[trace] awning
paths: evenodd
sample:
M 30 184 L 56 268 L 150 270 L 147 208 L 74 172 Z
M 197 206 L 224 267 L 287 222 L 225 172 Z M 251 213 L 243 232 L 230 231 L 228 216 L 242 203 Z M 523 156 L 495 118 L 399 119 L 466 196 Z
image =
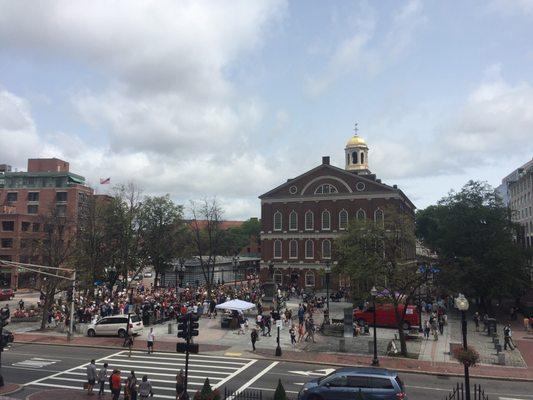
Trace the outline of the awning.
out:
M 234 299 L 218 305 L 216 305 L 217 310 L 218 309 L 223 309 L 228 310 L 243 311 L 254 308 L 255 304 L 241 300 L 237 299 Z

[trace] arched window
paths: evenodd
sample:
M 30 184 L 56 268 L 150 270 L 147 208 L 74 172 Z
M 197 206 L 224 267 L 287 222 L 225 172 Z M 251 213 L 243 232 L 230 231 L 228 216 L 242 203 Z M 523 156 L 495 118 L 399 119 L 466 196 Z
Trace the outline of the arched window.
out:
M 274 214 L 274 225 L 274 231 L 281 231 L 282 229 L 282 215 L 280 211 L 276 211 Z
M 281 257 L 282 259 L 282 244 L 281 240 L 275 240 L 273 245 L 274 249 L 273 247 L 274 258 L 280 259 Z
M 305 285 L 308 287 L 314 287 L 315 285 L 315 274 L 312 272 L 306 272 L 305 277 Z
M 331 241 L 329 240 L 323 240 L 322 243 L 322 258 L 326 259 L 330 259 L 331 257 Z
M 353 151 L 355 152 L 352 152 L 352 164 L 357 164 L 357 152 Z
M 363 152 L 360 154 L 360 158 L 361 164 L 364 164 L 364 154 Z
M 298 217 L 296 211 L 294 211 L 294 210 L 290 212 L 289 217 L 289 230 L 294 231 L 298 229 Z
M 330 230 L 331 228 L 331 216 L 329 211 L 326 210 L 322 212 L 322 230 Z
M 346 157 L 346 164 L 350 164 L 350 156 L 347 152 Z
M 313 230 L 314 228 L 314 213 L 311 211 L 307 211 L 305 214 L 305 230 Z
M 384 214 L 382 210 L 378 208 L 378 209 L 375 210 L 374 215 L 374 221 L 378 224 L 383 225 L 384 221 Z
M 366 213 L 363 209 L 359 209 L 356 214 L 356 220 L 359 221 L 364 221 L 366 218 Z
M 313 259 L 314 257 L 314 244 L 313 240 L 308 239 L 305 243 L 305 258 L 308 259 Z
M 338 191 L 336 187 L 330 184 L 322 184 L 316 188 L 314 193 L 317 194 L 327 194 L 338 193 Z
M 289 258 L 292 259 L 297 259 L 298 257 L 298 241 L 293 239 L 289 243 Z
M 348 212 L 345 210 L 341 210 L 339 213 L 339 230 L 343 230 L 347 229 L 348 223 Z
M 283 283 L 283 279 L 282 274 L 280 270 L 276 270 L 273 274 L 273 279 L 274 283 L 279 284 L 277 285 L 282 285 Z

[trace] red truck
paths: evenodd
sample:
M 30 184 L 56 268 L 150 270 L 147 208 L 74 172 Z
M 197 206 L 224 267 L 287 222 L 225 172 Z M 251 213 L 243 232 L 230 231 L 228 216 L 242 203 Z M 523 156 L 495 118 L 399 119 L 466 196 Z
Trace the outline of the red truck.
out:
M 398 324 L 397 324 L 395 311 L 393 304 L 376 304 L 376 325 L 383 327 L 397 328 Z M 408 330 L 413 326 L 419 327 L 419 313 L 417 307 L 413 305 L 408 305 L 403 324 L 404 330 Z M 356 308 L 354 311 L 354 320 L 358 322 L 364 321 L 367 325 L 373 326 L 373 308 L 371 304 L 370 306 L 363 310 Z M 403 313 L 405 305 L 401 304 L 399 306 L 399 312 Z

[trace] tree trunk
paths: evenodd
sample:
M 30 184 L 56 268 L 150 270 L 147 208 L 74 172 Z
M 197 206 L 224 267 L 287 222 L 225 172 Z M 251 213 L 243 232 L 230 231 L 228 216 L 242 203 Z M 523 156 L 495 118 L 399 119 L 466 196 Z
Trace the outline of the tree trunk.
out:
M 51 282 L 47 285 L 46 289 L 44 302 L 43 307 L 43 312 L 40 329 L 43 330 L 45 329 L 49 314 L 50 314 L 51 305 L 53 304 L 55 291 L 56 287 L 57 284 Z
M 398 328 L 399 337 L 400 343 L 400 353 L 403 357 L 407 357 L 408 353 L 407 352 L 406 340 L 404 331 L 401 326 L 402 324 L 401 322 L 400 325 Z

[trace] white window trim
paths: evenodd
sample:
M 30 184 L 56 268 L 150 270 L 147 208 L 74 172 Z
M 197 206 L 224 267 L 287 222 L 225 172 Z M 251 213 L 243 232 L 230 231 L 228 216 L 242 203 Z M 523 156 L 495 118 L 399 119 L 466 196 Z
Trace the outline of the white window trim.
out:
M 289 231 L 297 231 L 298 229 L 298 213 L 294 210 L 292 210 L 289 215 Z M 291 227 L 291 217 L 293 214 L 296 215 L 295 226 L 293 227 Z
M 275 270 L 273 274 L 273 279 L 274 283 L 282 285 L 283 283 L 283 275 L 281 271 L 279 270 Z M 275 279 L 279 276 L 279 282 Z
M 337 187 L 329 183 L 325 183 L 320 185 L 315 189 L 314 194 L 338 194 L 338 190 Z M 328 193 L 324 193 L 324 188 L 327 186 L 329 189 Z M 320 188 L 320 193 L 319 191 Z
M 357 209 L 356 216 L 356 220 L 359 221 L 363 220 L 367 218 L 366 213 L 367 212 L 363 209 L 361 207 L 358 211 Z M 361 210 L 363 213 L 363 219 L 359 219 L 358 216 L 358 215 Z
M 331 255 L 332 247 L 331 241 L 327 239 L 326 239 L 322 241 L 322 258 L 325 259 L 331 259 Z M 324 244 L 327 242 L 329 242 L 329 256 L 326 257 L 325 255 L 324 248 Z
M 279 210 L 275 212 L 273 216 L 273 230 L 276 231 L 282 231 L 283 223 L 282 213 Z M 280 215 L 280 224 L 279 228 L 276 227 L 276 215 Z
M 310 239 L 309 239 L 305 241 L 305 248 L 304 250 L 305 254 L 305 259 L 314 259 L 314 241 Z M 312 248 L 311 254 L 312 252 L 311 256 L 308 256 L 307 247 L 307 243 L 310 242 L 311 244 L 311 250 Z
M 283 248 L 282 241 L 279 239 L 275 240 L 274 239 L 273 246 L 273 258 L 276 259 L 282 259 L 283 255 Z M 280 253 L 278 257 L 276 254 L 276 245 L 279 241 L 280 245 Z
M 346 230 L 348 226 L 349 216 L 348 211 L 344 209 L 339 212 L 338 220 L 339 226 L 339 230 Z M 346 226 L 342 228 L 341 219 L 342 221 L 341 214 L 343 214 L 343 212 L 346 217 Z
M 309 271 L 305 273 L 304 282 L 306 287 L 315 287 L 316 285 L 316 276 L 314 272 L 311 272 Z M 313 284 L 308 284 L 308 280 L 307 278 L 308 276 L 312 276 L 313 277 L 312 282 L 313 280 Z
M 304 230 L 309 231 L 313 231 L 314 229 L 314 212 L 310 210 L 309 210 L 305 213 L 304 220 Z M 311 227 L 308 227 L 307 224 L 307 216 L 309 212 L 311 216 Z
M 385 218 L 383 210 L 382 210 L 378 207 L 374 212 L 374 222 L 378 223 L 377 219 L 377 215 L 378 211 L 380 211 L 382 215 L 382 221 L 381 219 L 382 224 L 384 222 L 384 218 Z
M 328 211 L 330 210 L 324 210 L 321 215 L 321 226 L 322 230 L 327 231 L 331 230 L 331 212 Z M 329 216 L 329 226 L 326 228 L 324 225 L 324 215 L 327 213 Z
M 294 239 L 291 239 L 289 243 L 289 259 L 298 259 L 298 240 Z M 292 247 L 291 245 L 293 241 L 294 242 L 296 243 L 296 253 L 295 255 L 291 255 L 291 251 Z

